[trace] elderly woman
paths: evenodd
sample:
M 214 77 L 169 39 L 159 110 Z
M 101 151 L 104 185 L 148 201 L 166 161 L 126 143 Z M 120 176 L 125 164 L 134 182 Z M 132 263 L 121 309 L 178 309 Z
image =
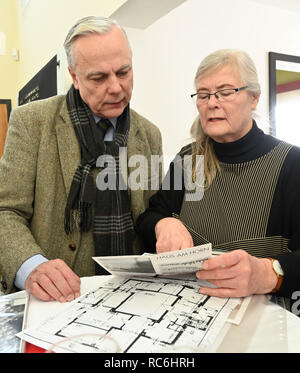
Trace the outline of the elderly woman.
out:
M 138 218 L 137 229 L 149 250 L 160 252 L 183 249 L 211 241 L 214 250 L 225 251 L 221 255 L 210 258 L 204 262 L 203 269 L 196 274 L 199 279 L 205 279 L 217 286 L 216 288 L 201 287 L 200 293 L 222 297 L 236 297 L 275 292 L 280 295 L 292 298 L 293 291 L 300 289 L 300 175 L 299 171 L 300 159 L 300 149 L 263 133 L 258 127 L 252 116 L 260 98 L 260 88 L 254 63 L 245 52 L 232 50 L 219 50 L 206 57 L 199 66 L 195 79 L 196 91 L 195 95 L 199 117 L 192 130 L 197 134 L 196 141 L 182 149 L 178 155 L 204 155 L 204 193 L 202 199 L 194 200 L 186 198 L 187 188 L 178 189 L 171 182 L 169 190 L 161 189 L 150 200 L 149 208 Z M 168 174 L 172 181 L 181 162 L 172 162 Z M 193 174 L 198 164 L 193 163 Z

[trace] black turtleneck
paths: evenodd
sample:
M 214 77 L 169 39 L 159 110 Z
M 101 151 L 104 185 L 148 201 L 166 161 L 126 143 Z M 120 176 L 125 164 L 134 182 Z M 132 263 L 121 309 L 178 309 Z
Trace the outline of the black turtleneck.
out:
M 276 146 L 279 142 L 279 140 L 271 136 L 265 135 L 262 130 L 258 128 L 256 123 L 257 122 L 253 121 L 253 125 L 251 129 L 245 136 L 238 140 L 233 142 L 225 143 L 219 143 L 211 139 L 214 149 L 216 155 L 220 162 L 227 163 L 241 163 L 250 161 L 258 158 L 262 156 L 268 152 Z
M 268 221 L 266 236 L 279 236 L 290 240 L 290 244 L 289 248 L 296 254 L 282 254 L 277 257 L 280 262 L 285 274 L 283 283 L 278 294 L 284 296 L 291 297 L 293 290 L 300 290 L 300 176 L 300 148 L 296 147 L 292 147 L 285 159 L 279 176 L 274 194 Z M 155 236 L 155 226 L 158 221 L 166 217 L 172 217 L 173 212 L 179 216 L 185 191 L 186 190 L 175 190 L 174 185 L 172 183 L 176 161 L 170 165 L 167 177 L 170 177 L 171 182 L 171 186 L 170 190 L 159 190 L 156 194 L 152 196 L 149 202 L 149 208 L 138 218 L 136 230 L 142 239 L 148 252 L 155 252 L 156 237 Z M 228 143 L 219 143 L 212 140 L 216 155 L 220 162 L 233 164 L 243 163 L 257 159 L 272 150 L 280 141 L 272 136 L 264 134 L 257 126 L 254 121 L 252 129 L 242 138 L 234 142 Z M 191 153 L 191 144 L 181 149 L 179 155 Z

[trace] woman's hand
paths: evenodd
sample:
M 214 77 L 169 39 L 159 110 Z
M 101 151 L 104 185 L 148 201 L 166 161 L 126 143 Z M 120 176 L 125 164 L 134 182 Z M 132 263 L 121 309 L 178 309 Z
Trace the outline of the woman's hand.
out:
M 189 248 L 194 246 L 192 237 L 186 228 L 181 221 L 175 218 L 164 218 L 157 223 L 155 227 L 156 238 L 157 240 L 156 245 L 156 249 L 157 253 L 167 252 L 168 251 L 180 250 L 185 248 Z
M 206 280 L 218 287 L 216 288 L 201 287 L 200 293 L 212 296 L 223 297 L 243 297 L 254 294 L 264 294 L 270 292 L 276 285 L 277 281 L 277 277 L 272 268 L 271 260 L 264 258 L 257 258 L 242 250 L 234 250 L 206 260 L 203 264 L 203 269 L 196 273 L 198 279 Z

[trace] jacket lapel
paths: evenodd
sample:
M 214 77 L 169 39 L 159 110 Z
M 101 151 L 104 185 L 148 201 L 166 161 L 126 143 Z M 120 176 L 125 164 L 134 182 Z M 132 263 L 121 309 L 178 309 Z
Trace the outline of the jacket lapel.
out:
M 148 164 L 148 177 L 149 175 L 151 163 L 150 160 L 151 156 L 149 150 L 149 145 L 144 142 L 137 126 L 132 120 L 129 134 L 127 146 L 127 160 L 128 164 L 131 157 L 138 155 L 140 155 L 147 158 Z M 129 188 L 131 200 L 131 205 L 134 224 L 139 215 L 144 211 L 145 207 L 145 192 L 143 189 L 131 190 Z M 137 167 L 128 167 L 128 178 L 131 172 L 135 170 L 135 169 L 141 165 L 137 165 Z
M 58 149 L 61 167 L 62 172 L 67 195 L 68 195 L 73 178 L 75 172 L 80 162 L 80 150 L 77 138 L 72 125 L 67 108 L 66 101 L 64 101 L 59 115 L 59 119 L 56 126 L 56 130 Z

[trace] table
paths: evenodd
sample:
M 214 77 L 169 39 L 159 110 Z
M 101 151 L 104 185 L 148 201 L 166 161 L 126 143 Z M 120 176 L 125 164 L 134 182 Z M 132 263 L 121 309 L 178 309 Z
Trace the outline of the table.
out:
M 239 325 L 226 324 L 216 342 L 217 346 L 216 352 L 221 353 L 272 353 L 276 352 L 281 353 L 287 352 L 300 353 L 300 318 L 276 304 L 271 302 L 268 296 L 262 295 L 255 295 L 252 298 L 244 316 Z M 32 326 L 37 323 L 63 309 L 69 305 L 68 303 L 50 302 L 44 302 L 37 299 L 31 295 L 30 300 L 27 306 L 26 318 L 24 320 L 24 327 Z M 82 279 L 81 290 L 82 294 L 99 285 L 106 280 L 108 276 L 95 276 Z

